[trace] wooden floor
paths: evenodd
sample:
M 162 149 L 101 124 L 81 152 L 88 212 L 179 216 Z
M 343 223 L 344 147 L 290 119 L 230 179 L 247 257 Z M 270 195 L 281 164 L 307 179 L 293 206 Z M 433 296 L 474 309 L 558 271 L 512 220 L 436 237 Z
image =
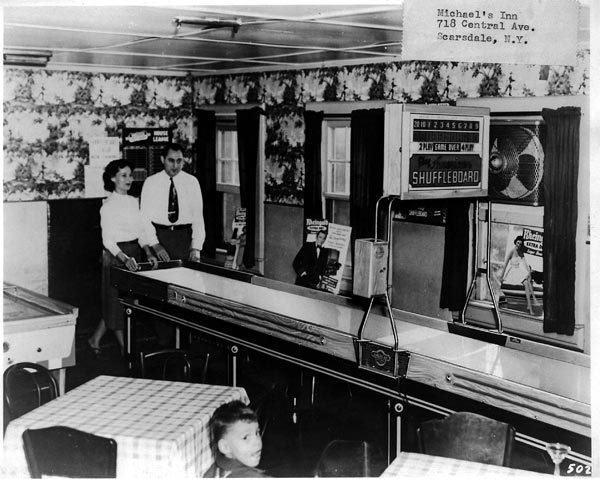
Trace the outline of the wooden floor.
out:
M 352 439 L 367 440 L 374 444 L 380 454 L 375 467 L 376 472 L 382 472 L 387 464 L 385 456 L 386 420 L 384 404 L 373 404 L 382 400 L 370 396 L 363 391 L 355 391 L 344 384 L 329 378 L 318 376 L 315 383 L 314 405 L 310 406 L 310 386 L 313 377 L 306 373 L 302 376 L 299 369 L 289 366 L 274 367 L 273 360 L 256 356 L 241 357 L 239 371 L 240 385 L 246 388 L 251 401 L 260 401 L 268 395 L 268 416 L 263 438 L 263 452 L 260 467 L 273 477 L 314 477 L 313 471 L 321 452 L 331 439 Z M 110 332 L 104 337 L 100 357 L 96 357 L 87 345 L 90 330 L 79 332 L 76 338 L 76 366 L 68 369 L 66 387 L 67 391 L 101 374 L 121 376 L 135 375 L 135 371 L 130 373 Z M 216 346 L 212 346 L 207 382 L 217 384 L 226 384 L 225 354 Z M 143 333 L 136 343 L 140 348 L 151 349 L 155 346 L 155 339 L 149 331 L 145 337 Z M 210 344 L 193 339 L 190 347 L 204 350 L 211 348 Z M 295 409 L 293 403 L 293 395 L 297 398 Z

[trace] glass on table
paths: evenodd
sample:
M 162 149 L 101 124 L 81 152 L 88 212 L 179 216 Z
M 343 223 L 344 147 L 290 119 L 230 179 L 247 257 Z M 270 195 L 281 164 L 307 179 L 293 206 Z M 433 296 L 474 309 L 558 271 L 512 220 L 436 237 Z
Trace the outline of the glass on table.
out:
M 569 453 L 571 451 L 571 447 L 567 445 L 559 443 L 546 443 L 546 449 L 552 460 L 555 465 L 554 471 L 554 475 L 560 475 L 560 464 Z

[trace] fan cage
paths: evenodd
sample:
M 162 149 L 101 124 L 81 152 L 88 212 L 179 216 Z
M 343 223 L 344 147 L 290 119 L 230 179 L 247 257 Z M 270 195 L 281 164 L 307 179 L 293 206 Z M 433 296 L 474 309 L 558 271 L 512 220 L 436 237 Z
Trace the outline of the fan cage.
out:
M 543 183 L 545 131 L 545 124 L 540 121 L 531 122 L 501 121 L 490 125 L 489 190 L 490 199 L 501 202 L 539 206 L 543 204 Z

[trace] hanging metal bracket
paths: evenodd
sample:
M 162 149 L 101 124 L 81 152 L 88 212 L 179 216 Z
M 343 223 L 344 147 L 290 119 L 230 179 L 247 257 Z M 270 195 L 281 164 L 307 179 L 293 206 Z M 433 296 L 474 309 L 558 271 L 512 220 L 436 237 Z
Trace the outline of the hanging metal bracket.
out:
M 487 221 L 486 255 L 485 260 L 485 267 L 482 268 L 475 265 L 475 270 L 473 273 L 473 278 L 467 294 L 465 302 L 459 316 L 460 323 L 466 324 L 465 317 L 466 310 L 470 302 L 473 291 L 476 285 L 477 279 L 480 275 L 485 275 L 486 283 L 489 293 L 491 297 L 493 306 L 492 311 L 494 317 L 496 328 L 495 332 L 502 333 L 503 329 L 501 317 L 499 313 L 499 308 L 495 293 L 492 287 L 490 279 L 491 236 L 492 203 L 488 200 Z M 475 224 L 473 229 L 474 233 L 474 259 L 473 263 L 477 265 L 478 237 L 478 227 L 479 201 L 476 201 L 474 214 L 475 220 Z
M 388 244 L 389 251 L 388 255 L 387 280 L 387 290 L 391 303 L 392 289 L 392 258 L 391 254 L 392 248 L 392 235 L 393 205 L 396 201 L 401 200 L 401 196 L 387 195 L 379 198 L 376 203 L 375 222 L 375 233 L 374 237 L 378 239 L 379 215 L 379 211 L 381 204 L 384 200 L 388 200 L 387 221 L 387 229 L 385 233 L 386 237 L 385 240 Z
M 410 356 L 408 351 L 399 350 L 398 334 L 392 310 L 390 298 L 391 288 L 391 257 L 392 219 L 392 207 L 394 202 L 401 198 L 397 196 L 382 196 L 377 200 L 375 215 L 375 233 L 374 238 L 379 238 L 378 226 L 379 210 L 383 200 L 388 200 L 386 241 L 388 246 L 386 260 L 387 265 L 386 286 L 384 293 L 371 295 L 369 305 L 359 329 L 358 336 L 355 340 L 355 347 L 359 368 L 395 378 L 406 378 Z M 390 346 L 364 338 L 364 332 L 375 301 L 384 301 L 394 340 L 394 345 Z
M 395 378 L 405 378 L 407 372 L 410 355 L 407 351 L 398 350 L 399 339 L 388 295 L 386 291 L 384 294 L 371 296 L 369 305 L 358 332 L 358 337 L 355 341 L 358 364 L 359 369 L 367 370 Z M 384 300 L 385 302 L 394 340 L 394 346 L 389 346 L 364 338 L 364 333 L 373 305 L 376 300 Z

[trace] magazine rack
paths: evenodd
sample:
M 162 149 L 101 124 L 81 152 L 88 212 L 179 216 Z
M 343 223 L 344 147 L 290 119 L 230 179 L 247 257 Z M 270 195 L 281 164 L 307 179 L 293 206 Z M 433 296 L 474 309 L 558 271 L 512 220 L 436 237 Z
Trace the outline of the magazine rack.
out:
M 388 275 L 386 285 L 382 294 L 380 288 L 374 288 L 375 293 L 370 295 L 369 305 L 358 332 L 358 336 L 355 340 L 358 368 L 367 370 L 395 378 L 406 378 L 410 354 L 398 348 L 399 341 L 388 292 L 390 288 Z M 384 301 L 394 340 L 394 346 L 389 346 L 364 338 L 364 333 L 373 305 L 377 301 Z M 378 227 L 379 207 L 382 200 L 388 200 L 388 225 L 386 243 L 390 245 L 392 204 L 401 198 L 395 196 L 384 196 L 377 201 L 375 227 L 375 239 L 378 235 Z M 389 265 L 389 249 L 387 249 L 387 262 Z M 389 275 L 389 266 L 386 273 Z

